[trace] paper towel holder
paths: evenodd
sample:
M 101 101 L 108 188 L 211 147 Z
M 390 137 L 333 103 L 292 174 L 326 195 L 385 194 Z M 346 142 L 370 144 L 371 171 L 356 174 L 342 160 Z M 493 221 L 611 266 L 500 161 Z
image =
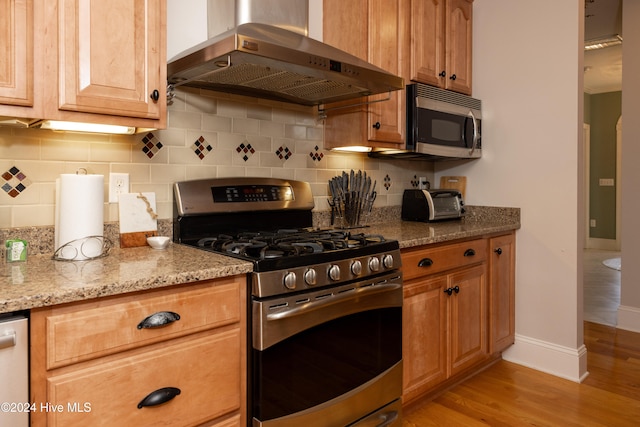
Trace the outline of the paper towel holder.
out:
M 53 254 L 52 259 L 58 261 L 77 261 L 75 260 L 86 261 L 106 257 L 113 246 L 111 240 L 103 236 L 95 235 L 70 241 L 60 246 Z M 82 252 L 84 244 L 95 239 L 103 247 L 100 254 L 93 256 L 88 256 Z M 80 243 L 80 249 L 73 245 L 79 243 Z M 80 255 L 84 257 L 80 259 L 76 259 Z

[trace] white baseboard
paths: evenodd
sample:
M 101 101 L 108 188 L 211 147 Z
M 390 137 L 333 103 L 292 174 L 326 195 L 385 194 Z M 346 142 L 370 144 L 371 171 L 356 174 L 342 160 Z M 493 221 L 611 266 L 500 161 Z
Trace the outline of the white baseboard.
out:
M 635 307 L 625 306 L 620 305 L 618 309 L 618 313 L 617 328 L 627 330 L 634 332 L 640 332 L 640 309 Z
M 576 349 L 558 345 L 528 337 L 516 334 L 515 343 L 503 353 L 503 359 L 518 364 L 576 382 L 581 382 L 588 376 L 587 365 L 587 351 L 585 346 L 583 345 Z

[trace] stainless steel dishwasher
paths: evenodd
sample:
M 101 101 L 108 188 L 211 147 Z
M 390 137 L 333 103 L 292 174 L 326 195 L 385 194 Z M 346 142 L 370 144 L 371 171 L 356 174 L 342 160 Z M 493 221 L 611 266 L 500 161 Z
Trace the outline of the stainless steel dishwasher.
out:
M 28 319 L 23 315 L 6 315 L 0 314 L 0 426 L 25 427 L 29 426 L 29 412 L 30 408 L 29 399 L 28 349 Z

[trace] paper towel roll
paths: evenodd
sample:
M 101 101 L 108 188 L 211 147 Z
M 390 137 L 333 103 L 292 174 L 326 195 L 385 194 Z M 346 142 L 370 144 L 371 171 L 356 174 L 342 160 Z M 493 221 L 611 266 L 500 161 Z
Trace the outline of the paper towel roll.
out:
M 56 252 L 61 246 L 68 245 L 56 255 L 60 258 L 82 260 L 98 256 L 102 253 L 102 239 L 85 239 L 90 236 L 104 236 L 104 175 L 62 174 L 56 181 L 55 231 L 54 236 L 54 244 Z M 79 239 L 79 241 L 68 243 Z

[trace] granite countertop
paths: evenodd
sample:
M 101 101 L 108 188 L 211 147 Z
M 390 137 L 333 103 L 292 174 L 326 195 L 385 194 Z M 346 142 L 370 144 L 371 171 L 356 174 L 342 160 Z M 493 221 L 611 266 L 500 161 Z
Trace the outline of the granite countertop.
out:
M 0 267 L 0 313 L 22 310 L 125 293 L 242 274 L 252 272 L 252 263 L 234 258 L 216 254 L 177 244 L 170 244 L 166 250 L 155 250 L 148 246 L 127 249 L 113 248 L 106 257 L 87 261 L 53 261 L 50 255 L 30 255 L 26 262 L 1 262 Z
M 464 239 L 479 238 L 492 234 L 512 231 L 520 228 L 519 213 L 515 215 L 501 215 L 472 218 L 468 217 L 463 220 L 453 220 L 427 223 L 423 222 L 403 221 L 395 221 L 372 225 L 364 232 L 382 235 L 385 239 L 397 240 L 401 249 L 424 245 Z
M 155 250 L 147 246 L 127 249 L 113 248 L 106 257 L 88 261 L 53 261 L 50 253 L 30 254 L 26 262 L 0 262 L 0 313 L 4 313 L 102 297 L 248 273 L 252 271 L 252 263 L 178 244 L 171 243 L 166 250 Z M 401 221 L 397 209 L 384 213 L 369 227 L 352 230 L 358 233 L 379 234 L 390 240 L 398 240 L 401 248 L 486 236 L 490 234 L 512 231 L 520 228 L 520 210 L 516 208 L 493 208 L 473 207 L 462 220 L 428 223 Z M 13 236 L 20 238 L 27 232 L 31 233 L 31 241 L 38 241 L 37 237 L 42 230 L 10 230 L 12 234 L 5 232 L 4 237 Z

